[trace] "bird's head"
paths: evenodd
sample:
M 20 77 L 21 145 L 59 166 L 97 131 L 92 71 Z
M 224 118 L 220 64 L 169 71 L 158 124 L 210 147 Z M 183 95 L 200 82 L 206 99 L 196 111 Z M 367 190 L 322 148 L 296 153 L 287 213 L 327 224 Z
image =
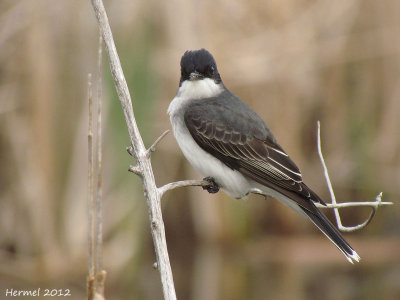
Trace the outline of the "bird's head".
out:
M 221 78 L 217 68 L 217 66 L 212 54 L 205 49 L 201 49 L 199 50 L 194 50 L 185 52 L 181 59 L 181 72 L 180 85 L 186 81 L 197 81 L 207 79 L 213 80 L 215 84 L 221 83 Z

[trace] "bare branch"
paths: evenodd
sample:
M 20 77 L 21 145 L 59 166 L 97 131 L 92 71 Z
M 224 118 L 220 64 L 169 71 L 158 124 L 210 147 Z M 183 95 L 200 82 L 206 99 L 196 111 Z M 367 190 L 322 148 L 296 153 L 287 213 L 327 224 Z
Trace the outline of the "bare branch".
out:
M 379 206 L 388 205 L 393 205 L 393 203 L 391 202 L 382 202 L 381 200 L 382 196 L 382 192 L 376 196 L 375 201 L 367 202 L 351 202 L 339 203 L 333 204 L 329 203 L 325 206 L 318 203 L 316 203 L 316 206 L 320 208 L 337 208 L 356 207 L 361 207 L 366 206 L 364 207 L 378 208 Z
M 158 188 L 158 192 L 160 193 L 160 197 L 162 197 L 164 193 L 170 190 L 183 187 L 196 186 L 200 186 L 205 187 L 210 186 L 210 182 L 203 180 L 186 180 L 182 181 L 179 181 L 166 184 L 163 186 Z
M 375 201 L 371 202 L 350 202 L 331 204 L 333 203 L 328 203 L 325 205 L 323 205 L 319 203 L 314 203 L 318 208 L 325 209 L 343 208 L 350 207 L 369 207 L 375 211 L 379 206 L 387 205 L 391 205 L 394 203 L 390 202 L 383 202 L 381 201 L 382 193 L 381 193 L 376 196 L 376 197 Z M 250 192 L 255 194 L 262 195 L 266 197 L 269 196 L 261 190 L 256 188 L 253 188 Z M 371 216 L 367 219 L 368 223 L 369 223 Z M 370 214 L 373 216 L 374 212 Z M 356 227 L 359 226 L 358 224 Z M 362 223 L 363 224 L 367 222 Z
M 320 160 L 324 170 L 324 174 L 328 187 L 331 197 L 331 204 L 327 204 L 327 206 L 317 205 L 320 208 L 333 208 L 337 224 L 339 230 L 345 232 L 352 232 L 363 228 L 368 225 L 374 216 L 378 207 L 384 205 L 390 205 L 394 203 L 388 202 L 382 202 L 382 192 L 377 195 L 374 202 L 350 202 L 338 204 L 336 200 L 326 165 L 323 156 L 321 148 L 320 127 L 320 121 L 317 122 L 318 128 L 317 134 L 318 142 L 318 152 Z M 372 211 L 370 215 L 367 220 L 360 224 L 352 227 L 347 227 L 342 225 L 340 216 L 339 212 L 339 208 L 348 207 L 352 206 L 366 206 L 371 207 Z
M 142 172 L 139 166 L 135 165 L 136 166 L 130 165 L 128 169 L 128 171 L 133 173 L 137 175 L 142 175 Z
M 162 134 L 162 135 L 158 137 L 148 150 L 146 152 L 147 157 L 150 158 L 150 154 L 155 151 L 155 148 L 160 141 L 171 131 L 167 130 Z
M 119 59 L 106 13 L 102 0 L 91 0 L 104 41 L 106 51 L 109 59 L 110 67 L 115 86 L 123 111 L 132 147 L 132 152 L 137 161 L 137 166 L 130 169 L 140 175 L 143 182 L 144 194 L 146 198 L 151 224 L 151 231 L 157 259 L 158 270 L 160 274 L 163 291 L 164 299 L 171 300 L 176 300 L 176 295 L 166 242 L 165 232 L 160 203 L 160 196 L 155 181 L 151 163 L 135 120 L 130 94 L 128 88 Z

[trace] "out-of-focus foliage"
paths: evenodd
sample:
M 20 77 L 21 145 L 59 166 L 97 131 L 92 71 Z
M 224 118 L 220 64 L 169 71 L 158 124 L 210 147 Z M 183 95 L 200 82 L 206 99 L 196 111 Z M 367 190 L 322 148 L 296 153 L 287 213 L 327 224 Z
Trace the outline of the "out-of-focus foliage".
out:
M 221 193 L 210 195 L 198 188 L 170 191 L 164 199 L 163 208 L 172 267 L 179 299 L 207 300 L 222 299 L 400 299 L 400 215 L 398 206 L 400 184 L 400 2 L 396 0 L 375 0 L 203 1 L 148 1 L 114 0 L 105 2 L 116 43 L 132 95 L 138 123 L 147 145 L 170 126 L 166 110 L 178 87 L 180 56 L 188 49 L 207 48 L 215 55 L 224 83 L 260 114 L 274 132 L 280 143 L 303 170 L 305 181 L 325 199 L 329 198 L 316 152 L 316 121 L 321 119 L 324 154 L 339 201 L 371 201 L 380 190 L 384 192 L 384 200 L 395 202 L 394 206 L 380 209 L 371 224 L 360 232 L 345 235 L 361 256 L 362 262 L 352 267 L 330 242 L 310 224 L 273 200 L 252 196 L 246 201 L 234 201 Z M 71 290 L 73 299 L 81 299 L 85 296 L 86 252 L 87 73 L 96 71 L 97 27 L 90 1 L 67 0 L 3 1 L 0 5 L 0 298 L 4 299 L 6 289 L 54 288 Z M 106 294 L 110 299 L 162 299 L 159 276 L 152 266 L 155 259 L 146 208 L 139 179 L 125 171 L 132 160 L 124 150 L 129 142 L 120 108 L 105 59 L 104 74 L 104 267 L 108 272 Z M 159 185 L 179 179 L 202 178 L 187 164 L 171 134 L 159 146 L 152 159 L 156 178 Z M 355 224 L 362 221 L 369 212 L 365 209 L 343 210 L 344 224 Z

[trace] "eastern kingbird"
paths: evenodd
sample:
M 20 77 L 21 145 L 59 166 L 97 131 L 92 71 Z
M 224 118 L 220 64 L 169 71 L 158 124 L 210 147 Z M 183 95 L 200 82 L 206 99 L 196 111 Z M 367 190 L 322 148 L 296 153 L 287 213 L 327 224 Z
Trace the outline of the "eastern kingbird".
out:
M 349 262 L 361 260 L 358 255 L 321 211 L 313 203 L 319 203 L 325 205 L 324 201 L 303 182 L 300 170 L 278 143 L 270 130 L 259 116 L 245 103 L 226 88 L 222 81 L 215 61 L 211 53 L 204 49 L 192 51 L 186 51 L 181 59 L 181 74 L 179 86 L 176 96 L 169 105 L 168 112 L 175 137 L 185 157 L 208 181 L 215 185 L 208 188 L 208 192 L 216 192 L 220 186 L 229 195 L 234 198 L 239 199 L 246 196 L 254 189 L 258 189 L 275 198 L 302 215 L 308 218 L 326 235 L 345 256 Z

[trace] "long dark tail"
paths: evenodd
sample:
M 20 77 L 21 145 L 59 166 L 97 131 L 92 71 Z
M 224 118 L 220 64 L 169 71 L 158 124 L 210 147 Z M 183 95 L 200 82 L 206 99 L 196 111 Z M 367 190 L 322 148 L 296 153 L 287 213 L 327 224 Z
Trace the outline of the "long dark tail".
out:
M 357 254 L 354 250 L 343 237 L 341 234 L 333 225 L 323 213 L 316 209 L 314 213 L 306 209 L 299 206 L 315 225 L 326 235 L 345 256 L 347 260 L 351 263 L 353 263 L 353 260 L 359 262 L 361 257 Z

